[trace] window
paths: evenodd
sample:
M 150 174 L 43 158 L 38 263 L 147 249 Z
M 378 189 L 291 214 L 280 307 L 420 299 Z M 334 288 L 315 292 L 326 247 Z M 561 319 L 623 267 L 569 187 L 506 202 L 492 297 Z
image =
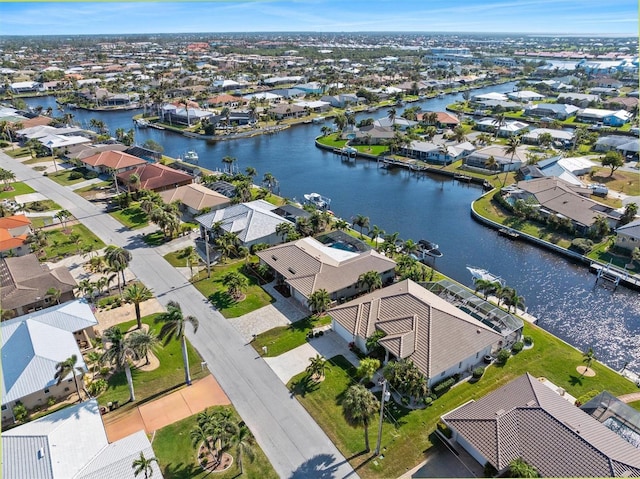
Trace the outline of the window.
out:
M 462 362 L 460 362 L 458 368 L 460 369 L 462 366 Z
M 1 408 L 2 412 L 3 411 L 7 410 L 7 405 L 2 405 Z
M 45 394 L 49 394 L 50 391 L 49 388 L 45 388 L 44 391 Z

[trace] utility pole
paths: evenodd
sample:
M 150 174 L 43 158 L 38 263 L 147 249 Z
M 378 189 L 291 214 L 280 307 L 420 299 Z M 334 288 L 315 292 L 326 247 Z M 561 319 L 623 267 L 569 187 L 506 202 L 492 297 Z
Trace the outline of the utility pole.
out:
M 385 402 L 389 400 L 390 396 L 390 392 L 387 391 L 387 382 L 383 377 L 380 381 L 382 387 L 382 391 L 380 411 L 379 427 L 376 447 L 375 449 L 374 456 L 378 456 L 380 453 L 381 442 L 382 436 L 382 430 L 384 415 L 384 408 Z

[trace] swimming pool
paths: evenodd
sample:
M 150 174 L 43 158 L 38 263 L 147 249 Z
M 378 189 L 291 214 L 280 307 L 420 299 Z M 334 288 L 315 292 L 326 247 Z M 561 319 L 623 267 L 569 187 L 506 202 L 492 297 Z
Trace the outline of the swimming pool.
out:
M 640 434 L 627 426 L 614 417 L 608 417 L 603 423 L 604 425 L 625 440 L 635 447 L 640 449 Z

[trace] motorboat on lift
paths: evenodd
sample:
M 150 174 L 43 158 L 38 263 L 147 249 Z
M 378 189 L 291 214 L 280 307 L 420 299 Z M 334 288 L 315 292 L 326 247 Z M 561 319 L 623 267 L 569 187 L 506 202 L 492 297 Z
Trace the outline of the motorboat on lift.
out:
M 312 192 L 314 193 L 304 194 L 305 204 L 309 204 L 314 206 L 319 209 L 324 210 L 328 210 L 330 207 L 331 199 L 323 196 L 318 193 Z

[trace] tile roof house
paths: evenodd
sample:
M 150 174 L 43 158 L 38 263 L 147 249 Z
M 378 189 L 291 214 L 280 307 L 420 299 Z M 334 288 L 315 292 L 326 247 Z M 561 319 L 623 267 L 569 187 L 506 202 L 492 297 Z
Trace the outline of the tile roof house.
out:
M 258 200 L 231 206 L 198 216 L 195 220 L 200 226 L 201 236 L 204 240 L 207 234 L 211 240 L 216 234 L 213 226 L 217 226 L 224 232 L 236 233 L 242 246 L 249 247 L 257 243 L 276 244 L 282 241 L 281 237 L 276 233 L 276 227 L 281 223 L 291 223 L 273 212 L 277 207 L 263 200 Z
M 2 477 L 16 479 L 103 479 L 108 477 L 122 479 L 135 479 L 133 461 L 139 458 L 141 452 L 148 459 L 156 456 L 144 431 L 139 431 L 112 443 L 108 441 L 96 398 L 91 400 L 69 407 L 2 433 L 2 446 L 3 454 Z M 162 478 L 162 472 L 157 462 L 151 464 L 153 478 Z
M 159 192 L 190 184 L 193 182 L 194 177 L 184 172 L 161 164 L 144 162 L 144 164 L 119 174 L 116 177 L 119 183 L 130 186 L 131 189 L 150 190 Z M 132 174 L 137 174 L 140 179 L 139 185 L 134 187 L 130 185 L 130 179 Z
M 203 209 L 208 208 L 213 211 L 230 206 L 231 202 L 229 198 L 202 185 L 197 183 L 190 184 L 181 186 L 177 188 L 166 190 L 160 193 L 161 198 L 165 203 L 169 204 L 175 201 L 180 201 L 181 207 L 191 214 L 200 214 Z
M 101 151 L 93 155 L 83 158 L 79 158 L 79 161 L 90 170 L 100 173 L 106 173 L 110 174 L 114 171 L 120 173 L 131 170 L 139 166 L 147 163 L 144 159 L 128 154 L 122 151 L 111 150 Z
M 78 284 L 65 266 L 52 269 L 45 265 L 40 263 L 33 253 L 25 256 L 0 258 L 0 301 L 3 311 L 11 311 L 17 316 L 25 314 L 30 311 L 50 306 L 52 302 L 52 297 L 46 293 L 49 289 L 54 288 L 60 292 L 59 302 L 61 303 L 75 299 L 73 290 Z
M 514 171 L 519 169 L 526 162 L 526 158 L 519 150 L 512 156 L 506 153 L 506 147 L 499 145 L 490 145 L 471 153 L 463 159 L 463 163 L 468 166 L 477 168 L 488 169 L 487 164 L 490 157 L 494 158 L 496 162 L 496 171 L 504 172 L 505 171 Z
M 312 238 L 303 238 L 296 241 L 275 246 L 257 253 L 261 261 L 271 267 L 276 273 L 277 279 L 288 286 L 292 296 L 306 307 L 309 296 L 314 292 L 320 289 L 325 289 L 333 300 L 352 297 L 363 292 L 363 288 L 357 284 L 361 274 L 371 271 L 377 271 L 382 277 L 383 285 L 391 282 L 395 274 L 396 262 L 372 250 L 359 253 L 329 247 Z
M 457 143 L 446 143 L 438 144 L 430 142 L 420 141 L 411 141 L 409 145 L 400 148 L 400 154 L 407 157 L 429 162 L 437 163 L 446 165 L 465 157 L 477 149 L 469 142 Z
M 0 218 L 0 256 L 11 254 L 19 256 L 29 253 L 30 249 L 26 243 L 27 238 L 31 232 L 31 221 L 24 215 L 14 215 Z
M 80 350 L 80 345 L 84 341 L 88 342 L 93 333 L 93 327 L 98 323 L 89 304 L 83 301 L 77 300 L 15 318 L 0 323 L 0 336 L 2 347 L 2 423 L 13 421 L 12 407 L 19 401 L 28 409 L 44 405 L 49 397 L 66 397 L 75 390 L 73 377 L 66 378 L 57 386 L 54 377 L 57 364 L 75 354 L 78 359 L 77 366 L 87 372 Z M 82 374 L 78 373 L 78 380 L 82 385 Z
M 615 246 L 622 248 L 631 252 L 634 248 L 639 247 L 640 249 L 640 220 L 635 220 L 625 225 L 621 226 L 616 229 L 616 239 Z
M 366 339 L 379 330 L 386 334 L 378 343 L 395 359 L 410 359 L 426 377 L 429 386 L 455 374 L 463 372 L 483 361 L 483 357 L 500 349 L 505 341 L 505 337 L 450 303 L 416 283 L 408 279 L 334 307 L 329 312 L 333 320 L 333 328 L 346 342 L 354 342 L 361 350 L 366 351 Z
M 640 454 L 638 450 L 604 425 L 535 378 L 527 373 L 477 401 L 471 401 L 444 415 L 441 420 L 454 432 L 451 440 L 455 441 L 467 451 L 482 465 L 489 463 L 500 472 L 505 471 L 513 460 L 521 458 L 536 469 L 541 477 L 640 477 Z

